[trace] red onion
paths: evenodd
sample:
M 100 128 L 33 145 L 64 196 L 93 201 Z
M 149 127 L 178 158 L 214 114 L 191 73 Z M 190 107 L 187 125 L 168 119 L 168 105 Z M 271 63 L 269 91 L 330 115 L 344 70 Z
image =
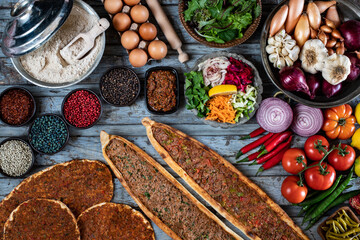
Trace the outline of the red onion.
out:
M 294 91 L 303 92 L 308 95 L 311 96 L 309 89 L 309 88 L 306 82 L 306 78 L 303 72 L 300 68 L 292 66 L 290 67 L 285 67 L 280 70 L 279 75 L 280 73 L 280 78 L 282 85 L 286 90 L 290 91 Z
M 350 59 L 351 65 L 350 69 L 350 73 L 347 78 L 346 80 L 349 81 L 355 81 L 360 75 L 360 60 L 355 53 L 348 53 L 348 52 L 344 54 Z
M 306 77 L 307 84 L 309 88 L 310 94 L 310 99 L 313 99 L 318 95 L 321 88 L 321 81 L 319 76 L 318 75 L 310 74 Z
M 291 128 L 293 132 L 300 136 L 307 137 L 314 135 L 320 130 L 323 124 L 323 115 L 321 110 L 316 108 L 309 107 L 301 104 L 297 104 L 293 110 L 294 114 L 293 122 L 292 123 Z
M 360 22 L 356 20 L 350 20 L 345 22 L 340 26 L 339 30 L 341 31 L 342 36 L 343 36 L 346 49 L 352 51 L 359 50 L 360 48 Z
M 293 113 L 291 108 L 289 104 L 280 99 L 276 98 L 268 98 L 263 100 L 257 112 L 256 118 L 259 125 L 264 129 L 269 132 L 276 133 L 282 132 L 289 128 L 292 122 L 293 118 Z
M 329 98 L 339 93 L 342 87 L 342 83 L 336 84 L 338 85 L 333 85 L 329 83 L 325 80 L 323 80 L 322 85 L 322 91 L 324 95 L 328 98 Z

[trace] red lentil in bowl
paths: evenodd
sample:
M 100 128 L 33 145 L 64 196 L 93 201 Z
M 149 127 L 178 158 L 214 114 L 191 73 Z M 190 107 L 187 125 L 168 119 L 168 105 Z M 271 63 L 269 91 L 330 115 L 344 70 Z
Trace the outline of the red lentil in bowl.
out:
M 78 128 L 84 129 L 89 128 L 93 126 L 97 123 L 101 116 L 102 110 L 102 106 L 100 98 L 92 91 L 88 89 L 75 89 L 68 94 L 64 99 L 62 105 L 62 114 L 65 122 L 71 126 Z
M 28 123 L 32 119 L 35 114 L 36 110 L 36 105 L 35 100 L 33 96 L 27 89 L 19 87 L 12 87 L 3 91 L 0 96 L 0 119 L 6 124 L 12 126 L 22 126 Z

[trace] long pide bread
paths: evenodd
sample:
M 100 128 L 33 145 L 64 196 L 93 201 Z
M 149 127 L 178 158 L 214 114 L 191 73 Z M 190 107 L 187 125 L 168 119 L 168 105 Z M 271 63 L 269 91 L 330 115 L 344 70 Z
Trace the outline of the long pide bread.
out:
M 205 239 L 215 239 L 219 240 L 234 239 L 243 239 L 230 229 L 194 197 L 169 173 L 158 163 L 138 147 L 122 137 L 107 134 L 103 130 L 100 135 L 103 155 L 112 170 L 123 186 L 147 216 L 160 228 L 173 239 L 177 240 L 184 239 L 188 240 Z
M 214 151 L 203 144 L 183 133 L 167 125 L 155 122 L 145 117 L 142 122 L 146 128 L 148 137 L 153 146 L 169 166 L 189 185 L 218 212 L 234 225 L 246 234 L 250 239 L 290 239 L 294 240 L 301 239 L 309 239 L 302 231 L 280 207 L 263 191 L 230 163 Z

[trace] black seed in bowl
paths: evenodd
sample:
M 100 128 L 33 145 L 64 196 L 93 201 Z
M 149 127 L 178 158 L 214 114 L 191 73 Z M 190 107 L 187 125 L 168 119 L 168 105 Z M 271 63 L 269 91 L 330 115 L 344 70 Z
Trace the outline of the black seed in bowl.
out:
M 105 101 L 112 105 L 119 106 L 125 106 L 130 105 L 135 102 L 136 98 L 139 96 L 140 90 L 140 82 L 138 77 L 135 72 L 130 69 L 123 67 L 117 67 L 110 70 L 103 75 L 100 82 L 100 89 L 101 95 Z

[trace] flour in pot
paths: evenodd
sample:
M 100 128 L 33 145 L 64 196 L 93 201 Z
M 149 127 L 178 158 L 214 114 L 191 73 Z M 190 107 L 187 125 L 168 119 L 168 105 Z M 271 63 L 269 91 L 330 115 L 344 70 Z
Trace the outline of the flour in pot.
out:
M 78 79 L 88 71 L 94 63 L 102 47 L 102 44 L 100 36 L 97 37 L 93 48 L 86 56 L 79 60 L 74 60 L 73 64 L 68 64 L 60 55 L 60 50 L 64 47 L 75 37 L 80 33 L 89 31 L 98 21 L 96 17 L 91 15 L 79 6 L 74 5 L 66 21 L 53 37 L 40 48 L 24 56 L 20 57 L 20 61 L 26 71 L 33 77 L 44 82 L 57 84 L 60 83 L 71 82 Z

